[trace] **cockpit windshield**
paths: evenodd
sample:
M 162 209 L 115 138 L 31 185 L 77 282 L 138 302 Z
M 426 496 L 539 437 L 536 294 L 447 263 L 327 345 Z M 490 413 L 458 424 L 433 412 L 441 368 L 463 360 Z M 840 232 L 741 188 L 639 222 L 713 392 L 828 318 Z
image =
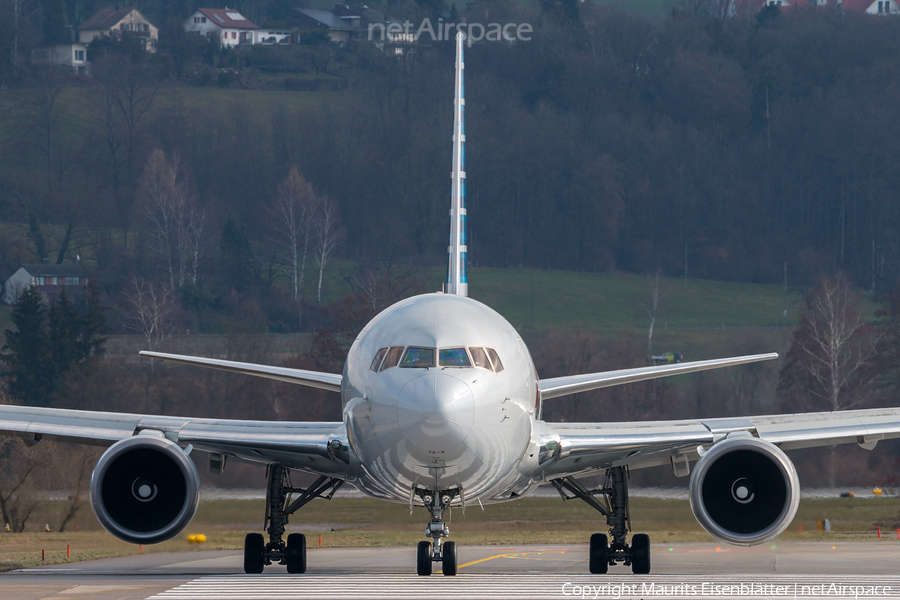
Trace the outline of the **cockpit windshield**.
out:
M 425 348 L 409 347 L 400 364 L 400 368 L 426 368 L 435 366 L 434 356 L 435 352 L 433 348 Z
M 439 366 L 444 367 L 470 367 L 471 364 L 465 348 L 453 348 L 449 349 L 439 349 Z
M 443 348 L 439 349 L 430 348 L 394 346 L 380 348 L 371 362 L 370 371 L 377 373 L 393 367 L 410 368 L 430 368 L 435 367 L 435 354 L 439 366 L 443 368 L 469 368 L 473 367 L 482 368 L 497 373 L 503 372 L 504 368 L 496 351 L 492 348 L 474 347 Z

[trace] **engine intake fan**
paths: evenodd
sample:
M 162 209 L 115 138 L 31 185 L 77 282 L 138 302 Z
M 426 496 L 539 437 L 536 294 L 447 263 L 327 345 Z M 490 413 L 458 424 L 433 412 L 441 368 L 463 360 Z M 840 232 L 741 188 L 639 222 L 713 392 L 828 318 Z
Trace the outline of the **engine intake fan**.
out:
M 764 543 L 776 537 L 791 523 L 799 504 L 799 480 L 794 466 L 784 452 L 774 445 L 757 438 L 747 436 L 726 439 L 713 445 L 696 463 L 690 482 L 690 495 L 692 511 L 703 528 L 714 537 L 732 544 L 749 546 Z
M 152 544 L 168 540 L 182 531 L 194 516 L 199 501 L 199 478 L 195 466 L 182 448 L 166 438 L 138 435 L 115 443 L 102 455 L 93 472 L 90 486 L 92 507 L 98 519 L 105 529 L 122 540 L 137 544 Z

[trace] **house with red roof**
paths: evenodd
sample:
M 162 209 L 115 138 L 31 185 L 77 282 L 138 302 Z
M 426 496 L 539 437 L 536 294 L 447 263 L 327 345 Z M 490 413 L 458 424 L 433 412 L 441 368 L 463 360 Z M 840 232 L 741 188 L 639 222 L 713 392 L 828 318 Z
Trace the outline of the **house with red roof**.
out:
M 222 9 L 214 8 L 201 8 L 196 11 L 184 22 L 185 32 L 198 34 L 211 39 L 219 39 L 223 46 L 233 47 L 238 45 L 255 43 L 255 34 L 259 28 L 235 9 L 226 8 Z
M 78 27 L 78 41 L 83 44 L 88 44 L 95 39 L 102 36 L 114 37 L 119 36 L 128 36 L 142 42 L 144 50 L 148 52 L 156 52 L 158 41 L 158 28 L 154 25 L 135 8 L 117 8 L 107 7 L 99 10 L 92 16 Z

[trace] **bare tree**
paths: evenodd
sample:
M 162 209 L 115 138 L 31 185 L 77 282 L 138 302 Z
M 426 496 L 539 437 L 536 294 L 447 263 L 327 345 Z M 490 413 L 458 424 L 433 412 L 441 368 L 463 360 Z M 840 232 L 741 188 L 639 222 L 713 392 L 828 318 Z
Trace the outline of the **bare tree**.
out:
M 55 481 L 61 482 L 65 490 L 70 492 L 62 511 L 58 531 L 62 533 L 81 508 L 87 504 L 87 490 L 94 464 L 99 457 L 97 448 L 79 446 L 77 447 L 58 447 L 53 454 L 53 468 Z
M 384 259 L 374 264 L 370 263 L 357 263 L 352 273 L 348 275 L 343 275 L 343 279 L 350 285 L 354 295 L 362 300 L 373 315 L 378 313 L 386 307 L 398 301 L 424 292 L 428 286 L 426 275 L 421 269 L 417 268 L 409 262 L 395 263 L 388 259 Z
M 45 448 L 37 446 L 27 447 L 16 438 L 2 438 L 0 442 L 0 487 L 0 511 L 6 524 L 9 524 L 13 532 L 22 532 L 28 521 L 40 505 L 39 497 L 34 491 L 34 474 L 46 459 Z
M 660 288 L 660 281 L 661 269 L 658 268 L 653 276 L 648 275 L 648 282 L 649 296 L 647 302 L 640 301 L 641 308 L 647 313 L 650 321 L 648 331 L 647 347 L 646 354 L 649 360 L 652 354 L 652 342 L 655 323 L 661 309 L 661 303 L 668 293 Z
M 33 474 L 46 457 L 43 448 L 35 447 L 33 443 L 29 448 L 15 437 L 0 438 L 0 514 L 13 532 L 21 532 L 39 505 L 36 495 L 32 493 L 33 481 Z M 12 399 L 4 390 L 0 388 L 0 404 L 12 404 Z
M 100 84 L 99 116 L 107 138 L 107 147 L 112 173 L 115 197 L 120 220 L 124 227 L 128 224 L 133 196 L 121 189 L 120 170 L 124 166 L 129 187 L 134 182 L 135 160 L 137 153 L 139 126 L 153 105 L 159 88 L 158 83 L 152 76 L 148 62 L 139 53 L 128 57 L 116 54 L 112 54 L 96 62 L 93 68 L 95 77 Z M 127 227 L 122 243 L 127 247 Z M 124 148 L 124 157 L 119 151 Z
M 57 186 L 57 177 L 55 161 L 55 156 L 58 151 L 55 144 L 57 132 L 63 106 L 57 100 L 62 89 L 60 71 L 55 67 L 45 67 L 35 69 L 34 74 L 35 81 L 28 99 L 26 114 L 34 129 L 40 132 L 40 144 L 44 157 L 47 170 L 47 182 L 51 191 L 55 191 Z
M 184 169 L 176 157 L 170 162 L 161 150 L 156 149 L 149 159 L 139 186 L 138 195 L 143 204 L 146 215 L 151 224 L 155 251 L 164 259 L 171 291 L 184 285 L 189 267 L 192 282 L 196 283 L 204 232 L 206 228 L 206 216 L 203 210 L 197 208 L 193 197 L 188 190 L 182 174 Z
M 139 332 L 146 338 L 148 350 L 152 350 L 163 340 L 170 335 L 173 327 L 173 319 L 176 308 L 175 297 L 173 293 L 168 287 L 153 284 L 134 277 L 125 295 L 133 311 L 128 323 L 129 327 Z
M 318 217 L 316 221 L 316 260 L 319 267 L 319 272 L 317 292 L 317 302 L 321 304 L 321 293 L 324 268 L 341 238 L 341 232 L 339 228 L 337 205 L 332 199 L 324 199 L 321 203 Z
M 833 411 L 859 407 L 872 399 L 877 377 L 876 360 L 882 333 L 875 331 L 863 322 L 856 298 L 846 277 L 839 275 L 833 278 L 826 277 L 807 295 L 805 312 L 798 327 L 792 334 L 792 343 L 781 371 L 778 389 L 789 410 L 828 410 Z M 832 446 L 829 483 L 833 488 L 836 482 L 835 447 Z
M 13 15 L 13 28 L 14 32 L 13 37 L 12 63 L 14 70 L 18 65 L 18 55 L 21 23 L 33 16 L 38 9 L 38 4 L 32 0 L 11 0 Z
M 313 221 L 319 202 L 311 185 L 299 173 L 298 169 L 293 165 L 287 177 L 279 187 L 277 200 L 273 212 L 276 223 L 277 241 L 282 248 L 281 255 L 288 265 L 291 275 L 291 298 L 300 305 L 310 239 L 313 229 Z M 298 307 L 298 318 L 302 320 L 302 314 Z
M 208 222 L 205 210 L 199 208 L 192 202 L 189 207 L 184 222 L 184 226 L 181 231 L 185 244 L 184 250 L 188 253 L 191 270 L 191 283 L 197 284 L 199 266 L 201 262 L 201 253 L 205 240 L 206 231 Z

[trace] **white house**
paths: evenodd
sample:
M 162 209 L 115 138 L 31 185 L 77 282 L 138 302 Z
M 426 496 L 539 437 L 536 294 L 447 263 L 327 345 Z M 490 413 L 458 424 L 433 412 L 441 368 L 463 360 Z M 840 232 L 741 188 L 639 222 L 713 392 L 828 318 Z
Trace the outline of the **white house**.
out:
M 80 43 L 87 44 L 101 36 L 107 36 L 112 37 L 113 35 L 130 36 L 143 42 L 144 50 L 148 52 L 156 52 L 158 41 L 158 29 L 135 8 L 124 8 L 120 9 L 107 7 L 99 10 L 90 18 L 78 27 L 78 38 Z
M 734 17 L 739 15 L 748 16 L 754 15 L 767 6 L 776 6 L 782 9 L 803 8 L 838 9 L 845 11 L 885 16 L 890 15 L 900 15 L 900 0 L 721 0 L 721 15 L 725 17 Z
M 896 0 L 814 0 L 816 6 L 834 8 L 839 7 L 843 10 L 883 16 L 894 15 L 900 15 L 900 3 Z
M 42 294 L 44 301 L 48 303 L 52 300 L 65 288 L 70 297 L 80 294 L 88 283 L 89 273 L 79 265 L 65 264 L 61 265 L 53 264 L 26 264 L 16 271 L 4 284 L 4 301 L 11 305 L 16 303 L 23 292 L 33 285 Z
M 71 70 L 75 73 L 87 73 L 89 69 L 89 64 L 87 58 L 87 46 L 82 43 L 70 43 L 51 46 L 38 47 L 32 50 L 31 57 L 32 64 L 47 65 L 63 67 Z
M 865 10 L 866 13 L 876 15 L 900 15 L 900 3 L 896 0 L 874 0 Z
M 256 43 L 256 32 L 260 29 L 235 9 L 226 8 L 222 9 L 210 8 L 201 8 L 196 11 L 185 21 L 184 26 L 186 32 L 202 35 L 207 38 L 219 39 L 223 46 L 233 47 L 239 45 Z

